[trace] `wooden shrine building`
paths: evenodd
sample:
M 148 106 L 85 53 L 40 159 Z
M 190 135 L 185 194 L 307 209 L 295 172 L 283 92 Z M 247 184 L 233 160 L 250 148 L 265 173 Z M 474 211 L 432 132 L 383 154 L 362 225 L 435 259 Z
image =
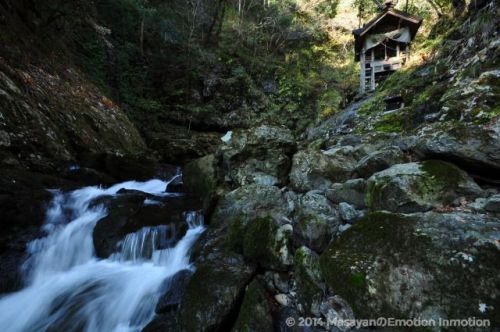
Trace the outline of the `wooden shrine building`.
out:
M 384 79 L 388 75 L 404 66 L 408 60 L 410 49 L 410 44 L 414 38 L 422 22 L 422 19 L 393 8 L 392 2 L 388 1 L 380 14 L 367 23 L 361 28 L 353 30 L 355 41 L 355 60 L 360 62 L 360 92 L 363 93 L 367 90 L 375 90 L 377 83 Z

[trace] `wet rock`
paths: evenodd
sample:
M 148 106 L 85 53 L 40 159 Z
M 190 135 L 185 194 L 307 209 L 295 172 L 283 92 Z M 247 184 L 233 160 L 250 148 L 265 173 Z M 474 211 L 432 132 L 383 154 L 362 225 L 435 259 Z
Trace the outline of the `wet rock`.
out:
M 357 162 L 353 155 L 353 151 L 345 147 L 337 149 L 325 151 L 311 150 L 301 150 L 293 156 L 292 167 L 290 173 L 290 184 L 293 189 L 299 192 L 306 192 L 312 190 L 324 190 L 329 188 L 333 182 L 343 182 L 351 178 L 351 176 Z
M 322 255 L 320 259 L 321 272 L 329 287 L 342 297 L 351 305 L 356 317 L 420 317 L 424 319 L 433 318 L 478 317 L 491 319 L 491 325 L 500 324 L 500 318 L 495 310 L 479 310 L 479 304 L 483 303 L 490 308 L 498 308 L 500 304 L 500 281 L 498 277 L 500 270 L 500 248 L 498 244 L 500 221 L 485 215 L 462 213 L 451 213 L 441 214 L 433 212 L 411 214 L 407 215 L 377 212 L 370 214 L 341 235 Z
M 250 331 L 257 332 L 273 331 L 273 319 L 271 315 L 272 311 L 272 308 L 269 302 L 269 296 L 265 291 L 258 281 L 254 280 L 249 285 L 246 290 L 244 298 L 233 331 L 250 332 Z
M 230 322 L 235 310 L 244 296 L 245 288 L 254 273 L 254 269 L 246 265 L 242 257 L 234 254 L 226 253 L 222 256 L 214 254 L 198 265 L 196 270 L 189 282 L 183 297 L 180 312 L 180 323 L 184 331 L 212 331 L 222 327 Z
M 404 163 L 405 161 L 404 155 L 400 149 L 396 147 L 390 147 L 380 150 L 378 150 L 361 159 L 358 163 L 355 172 L 360 176 L 358 177 L 367 178 L 373 174 L 388 168 L 396 164 Z
M 130 223 L 131 217 L 138 213 L 138 212 L 143 205 L 146 196 L 141 194 L 126 194 L 120 196 L 115 199 L 110 201 L 108 206 L 109 214 L 104 218 L 98 221 L 93 231 L 93 240 L 96 253 L 98 257 L 106 258 L 114 252 L 117 244 L 126 233 L 123 229 Z
M 55 187 L 64 188 L 73 184 L 52 176 L 11 168 L 0 168 L 0 286 L 0 293 L 12 292 L 20 288 L 22 284 L 21 266 L 26 257 L 26 244 L 44 235 L 41 228 L 46 218 L 46 210 L 54 196 L 46 188 Z
M 466 173 L 454 165 L 441 161 L 430 160 L 420 163 L 399 164 L 373 175 L 368 181 L 368 185 L 366 201 L 368 207 L 372 210 L 385 210 L 397 212 L 411 212 L 424 211 L 447 205 L 458 204 L 461 197 L 468 199 L 475 198 L 482 195 L 482 190 Z
M 234 131 L 229 139 L 220 148 L 219 152 L 222 156 L 223 166 L 226 175 L 235 183 L 240 186 L 254 183 L 266 185 L 273 185 L 284 186 L 288 181 L 288 174 L 291 162 L 290 155 L 294 153 L 296 146 L 294 138 L 290 130 L 283 127 L 275 127 L 265 125 L 247 130 Z
M 328 199 L 334 203 L 338 203 L 345 202 L 354 206 L 358 208 L 365 208 L 366 206 L 365 200 L 366 192 L 366 179 L 359 179 L 355 179 L 349 180 L 343 183 L 336 183 L 331 186 L 331 188 L 326 191 L 326 195 Z
M 322 252 L 326 247 L 337 230 L 340 222 L 338 213 L 331 203 L 322 195 L 317 192 L 312 191 L 305 194 L 299 199 L 294 219 L 297 223 L 294 229 L 296 240 L 298 246 L 304 244 L 318 252 Z
M 146 325 L 142 330 L 142 332 L 179 332 L 180 330 L 178 317 L 174 314 L 164 314 L 156 315 L 151 322 Z
M 136 231 L 145 226 L 153 226 L 169 224 L 172 229 L 172 234 L 175 238 L 179 238 L 186 232 L 186 226 L 184 212 L 196 210 L 200 208 L 199 202 L 187 196 L 166 198 L 155 197 L 157 204 L 147 204 L 148 195 L 139 191 L 125 191 L 115 197 L 102 197 L 93 202 L 94 205 L 102 204 L 108 209 L 108 215 L 102 219 L 98 221 L 93 231 L 93 239 L 97 257 L 105 258 L 115 252 L 119 241 L 127 234 Z
M 162 286 L 166 291 L 160 298 L 154 311 L 159 314 L 175 311 L 179 308 L 184 292 L 191 277 L 193 273 L 191 270 L 182 270 L 177 273 L 172 277 L 165 281 Z

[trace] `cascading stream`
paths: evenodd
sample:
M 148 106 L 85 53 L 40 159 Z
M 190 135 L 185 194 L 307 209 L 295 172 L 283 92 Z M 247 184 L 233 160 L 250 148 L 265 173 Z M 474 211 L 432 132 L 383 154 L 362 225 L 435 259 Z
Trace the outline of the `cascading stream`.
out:
M 192 212 L 186 214 L 188 229 L 183 238 L 175 244 L 168 226 L 146 227 L 125 237 L 118 246 L 117 252 L 107 259 L 99 259 L 95 256 L 92 235 L 93 229 L 98 220 L 106 216 L 107 212 L 104 206 L 90 204 L 95 198 L 103 196 L 115 196 L 120 189 L 138 190 L 156 196 L 178 195 L 166 193 L 165 189 L 170 181 L 151 180 L 146 182 L 127 181 L 108 188 L 88 187 L 65 193 L 54 191 L 54 198 L 47 212 L 47 218 L 44 229 L 48 236 L 31 242 L 28 246 L 29 257 L 23 267 L 26 284 L 25 288 L 0 299 L 0 331 L 11 332 L 30 331 L 139 331 L 154 317 L 154 309 L 168 278 L 185 269 L 193 269 L 188 260 L 190 249 L 204 229 L 202 215 Z

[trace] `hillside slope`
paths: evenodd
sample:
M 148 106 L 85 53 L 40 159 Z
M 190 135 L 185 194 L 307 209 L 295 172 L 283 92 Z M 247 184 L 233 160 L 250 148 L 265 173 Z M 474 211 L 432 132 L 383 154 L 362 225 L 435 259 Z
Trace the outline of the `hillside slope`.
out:
M 439 320 L 476 317 L 492 331 L 500 326 L 499 240 L 500 220 L 500 121 L 498 111 L 498 9 L 494 1 L 471 3 L 458 19 L 450 21 L 447 30 L 429 31 L 428 40 L 417 41 L 411 66 L 393 75 L 372 94 L 365 95 L 316 126 L 311 126 L 296 143 L 287 128 L 266 126 L 234 131 L 214 154 L 187 164 L 185 180 L 189 188 L 203 195 L 205 204 L 213 209 L 208 230 L 195 265 L 199 268 L 188 283 L 179 314 L 159 313 L 151 327 L 166 326 L 177 319 L 185 330 L 194 331 L 208 321 L 208 330 L 231 325 L 236 330 L 285 330 L 307 316 L 319 331 L 332 329 L 320 323 L 380 317 L 424 320 L 436 322 L 428 330 L 440 332 Z M 397 110 L 387 111 L 383 99 L 395 95 L 402 96 L 405 106 Z M 196 296 L 201 288 L 206 294 L 201 304 Z M 372 322 L 370 328 L 385 328 Z

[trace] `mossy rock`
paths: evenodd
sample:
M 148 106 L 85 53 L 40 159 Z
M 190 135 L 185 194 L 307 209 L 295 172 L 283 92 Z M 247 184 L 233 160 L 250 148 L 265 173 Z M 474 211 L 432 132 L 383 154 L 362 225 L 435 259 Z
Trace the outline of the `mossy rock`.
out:
M 273 327 L 272 308 L 269 302 L 269 296 L 257 280 L 253 280 L 247 287 L 237 320 L 232 331 L 235 332 L 273 332 Z
M 249 260 L 257 263 L 264 268 L 282 270 L 286 270 L 293 262 L 293 258 L 290 253 L 290 248 L 289 239 L 293 231 L 292 226 L 286 224 L 281 226 L 271 217 L 267 217 L 256 219 L 251 221 L 246 229 L 243 239 L 243 255 Z
M 302 244 L 309 246 L 318 252 L 322 252 L 326 247 L 330 241 L 338 227 L 338 223 L 331 223 L 324 219 L 318 218 L 314 216 L 302 216 L 294 229 L 294 231 L 298 241 Z
M 296 223 L 294 230 L 295 237 L 294 238 L 296 246 L 305 245 L 317 252 L 322 252 L 326 247 L 337 230 L 340 224 L 340 218 L 338 212 L 327 198 L 323 195 L 317 192 L 311 191 L 301 196 L 298 202 L 294 216 Z
M 213 209 L 214 205 L 221 194 L 224 190 L 221 184 L 221 175 L 218 166 L 218 160 L 215 155 L 211 154 L 194 160 L 185 165 L 183 172 L 183 180 L 184 186 L 188 192 L 201 198 L 205 211 L 209 212 Z
M 246 286 L 253 275 L 253 269 L 245 265 L 241 256 L 235 255 L 231 255 L 226 253 L 224 257 L 213 255 L 212 259 L 201 264 L 197 269 L 191 278 L 187 286 L 181 302 L 180 315 L 180 322 L 183 331 L 193 332 L 204 331 L 212 331 L 222 326 L 231 320 L 231 316 L 242 297 Z
M 336 182 L 343 182 L 350 179 L 356 165 L 357 160 L 351 151 L 339 149 L 322 152 L 314 149 L 302 150 L 293 156 L 292 167 L 290 173 L 290 185 L 295 191 L 302 192 L 306 192 L 312 190 L 319 190 L 326 189 Z
M 320 259 L 320 266 L 323 277 L 330 288 L 345 299 L 353 307 L 356 318 L 385 317 L 412 318 L 419 317 L 426 319 L 435 318 L 478 317 L 492 319 L 492 326 L 500 325 L 500 316 L 497 309 L 500 304 L 500 280 L 498 276 L 500 272 L 500 250 L 494 243 L 500 224 L 499 220 L 480 215 L 462 213 L 450 214 L 440 214 L 431 212 L 406 215 L 381 212 L 371 213 L 348 230 L 329 246 Z M 479 303 L 485 303 L 488 309 L 483 312 L 479 310 Z
M 374 174 L 368 181 L 366 203 L 371 210 L 384 210 L 403 213 L 425 211 L 437 207 L 456 204 L 461 197 L 468 198 L 475 198 L 482 194 L 481 188 L 462 170 L 450 163 L 436 160 L 432 160 L 419 163 L 397 164 L 386 170 Z
M 310 313 L 315 301 L 317 306 L 325 292 L 325 286 L 322 279 L 319 263 L 319 256 L 307 247 L 303 246 L 296 250 L 294 259 L 295 267 L 295 279 L 297 283 L 297 293 L 300 303 L 304 305 L 306 311 Z
M 294 197 L 274 186 L 253 184 L 241 187 L 226 194 L 220 198 L 210 219 L 213 232 L 217 233 L 216 237 L 221 240 L 223 249 L 243 254 L 244 244 L 244 239 L 248 232 L 249 226 L 256 220 L 264 219 L 281 220 L 284 218 L 291 218 L 294 204 Z M 274 221 L 268 224 L 261 224 L 263 221 L 259 221 L 251 228 L 270 227 L 274 232 L 273 234 L 277 236 L 280 228 Z M 255 260 L 258 255 L 250 249 L 251 239 L 247 247 L 247 251 Z M 261 237 L 257 229 L 253 235 Z

